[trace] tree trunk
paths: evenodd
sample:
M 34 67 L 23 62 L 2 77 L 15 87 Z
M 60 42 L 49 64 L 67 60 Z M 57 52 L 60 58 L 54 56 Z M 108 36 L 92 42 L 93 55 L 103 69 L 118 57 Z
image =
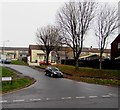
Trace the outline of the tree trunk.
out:
M 49 62 L 49 53 L 51 52 L 47 52 L 46 55 L 46 63 L 48 66 Z
M 100 60 L 99 69 L 102 70 L 102 56 L 103 52 L 101 50 L 100 55 Z
M 80 68 L 79 67 L 78 59 L 75 59 L 75 69 L 76 71 Z
M 101 71 L 102 67 L 102 58 L 100 58 L 100 63 L 99 68 Z

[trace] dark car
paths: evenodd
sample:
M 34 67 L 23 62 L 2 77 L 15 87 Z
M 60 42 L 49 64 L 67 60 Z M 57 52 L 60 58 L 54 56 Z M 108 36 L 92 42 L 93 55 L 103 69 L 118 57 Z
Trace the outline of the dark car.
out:
M 46 76 L 55 77 L 63 77 L 63 74 L 58 68 L 54 67 L 50 67 L 50 66 L 46 68 L 45 71 L 46 73 L 45 74 Z

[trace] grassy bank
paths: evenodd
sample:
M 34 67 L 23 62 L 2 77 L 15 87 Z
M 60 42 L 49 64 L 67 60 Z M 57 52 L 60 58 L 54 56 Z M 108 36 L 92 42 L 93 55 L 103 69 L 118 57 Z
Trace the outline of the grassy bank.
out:
M 5 93 L 16 90 L 26 87 L 30 85 L 35 82 L 35 80 L 29 77 L 23 76 L 23 74 L 17 72 L 8 68 L 4 67 L 0 67 L 0 71 L 2 68 L 2 71 L 0 75 L 0 76 L 5 77 L 12 77 L 12 84 L 11 81 L 3 81 L 2 83 L 2 87 L 0 91 L 3 93 Z
M 92 68 L 83 67 L 79 67 L 79 70 L 76 71 L 74 66 L 64 65 L 53 65 L 59 68 L 64 74 L 64 77 L 74 80 L 86 82 L 90 83 L 99 84 L 108 85 L 117 86 L 119 85 L 120 87 L 120 70 L 104 70 L 106 69 L 101 70 Z M 47 67 L 43 65 L 43 66 L 38 67 L 41 68 L 43 69 Z
M 29 65 L 25 62 L 20 60 L 12 60 L 11 64 L 20 65 L 24 65 L 28 66 Z

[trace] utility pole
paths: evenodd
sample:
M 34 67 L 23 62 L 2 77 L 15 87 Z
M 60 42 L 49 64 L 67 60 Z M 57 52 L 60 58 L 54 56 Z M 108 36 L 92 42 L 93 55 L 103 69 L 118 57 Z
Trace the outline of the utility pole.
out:
M 8 40 L 4 40 L 3 43 L 2 54 L 6 54 L 4 53 L 5 49 L 5 43 L 10 41 Z

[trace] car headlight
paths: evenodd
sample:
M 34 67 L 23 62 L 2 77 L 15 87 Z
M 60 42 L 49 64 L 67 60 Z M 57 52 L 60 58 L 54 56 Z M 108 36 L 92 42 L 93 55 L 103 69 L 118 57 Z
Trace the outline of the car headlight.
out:
M 57 74 L 55 71 L 54 74 Z
M 63 73 L 60 74 L 63 75 Z

